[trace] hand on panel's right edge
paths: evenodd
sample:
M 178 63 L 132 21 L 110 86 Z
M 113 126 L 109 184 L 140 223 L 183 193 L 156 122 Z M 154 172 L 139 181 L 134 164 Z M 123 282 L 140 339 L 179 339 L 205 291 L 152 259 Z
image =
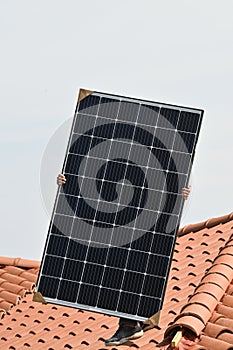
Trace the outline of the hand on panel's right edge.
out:
M 57 177 L 57 185 L 60 186 L 66 183 L 66 178 L 64 174 L 59 174 Z
M 191 191 L 191 187 L 189 184 L 189 186 L 182 189 L 182 195 L 185 200 L 187 200 L 189 197 Z

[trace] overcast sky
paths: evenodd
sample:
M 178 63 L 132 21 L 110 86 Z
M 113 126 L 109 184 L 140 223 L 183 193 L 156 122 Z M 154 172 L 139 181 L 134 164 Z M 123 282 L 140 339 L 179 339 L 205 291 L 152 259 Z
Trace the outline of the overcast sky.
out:
M 0 255 L 33 259 L 41 259 L 56 191 L 55 179 L 62 166 L 72 118 L 75 109 L 79 87 L 139 98 L 200 108 L 205 110 L 204 118 L 191 177 L 192 194 L 184 210 L 181 226 L 202 221 L 212 217 L 228 214 L 233 210 L 232 200 L 233 196 L 232 176 L 233 122 L 232 98 L 233 72 L 233 0 L 202 0 L 188 1 L 129 0 L 119 1 L 42 0 L 0 1 L 0 90 L 1 96 L 0 111 L 1 125 L 0 129 L 1 185 L 0 207 L 1 211 L 1 246 Z

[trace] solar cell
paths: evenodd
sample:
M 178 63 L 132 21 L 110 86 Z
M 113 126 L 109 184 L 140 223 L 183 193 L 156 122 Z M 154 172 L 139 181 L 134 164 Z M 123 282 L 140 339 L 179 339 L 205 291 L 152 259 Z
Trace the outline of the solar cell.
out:
M 187 185 L 203 115 L 203 110 L 171 105 L 103 93 L 81 90 L 78 102 L 62 171 L 68 180 L 65 185 L 59 187 L 50 224 L 37 285 L 37 290 L 41 292 L 46 301 L 50 302 L 143 321 L 154 313 L 161 310 L 183 204 L 182 188 Z

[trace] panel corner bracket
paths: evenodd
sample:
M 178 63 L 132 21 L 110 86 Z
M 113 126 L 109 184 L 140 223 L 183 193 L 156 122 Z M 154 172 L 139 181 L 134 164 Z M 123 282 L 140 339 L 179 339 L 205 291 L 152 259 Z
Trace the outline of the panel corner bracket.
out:
M 33 292 L 33 296 L 32 300 L 35 302 L 38 302 L 43 304 L 47 304 L 47 303 L 41 293 L 36 290 Z
M 80 87 L 78 98 L 78 103 L 83 100 L 83 99 L 87 97 L 93 93 L 94 93 L 94 91 L 81 88 Z
M 148 330 L 155 327 L 156 326 L 158 326 L 161 314 L 161 310 L 159 311 L 145 321 L 144 322 L 144 330 Z

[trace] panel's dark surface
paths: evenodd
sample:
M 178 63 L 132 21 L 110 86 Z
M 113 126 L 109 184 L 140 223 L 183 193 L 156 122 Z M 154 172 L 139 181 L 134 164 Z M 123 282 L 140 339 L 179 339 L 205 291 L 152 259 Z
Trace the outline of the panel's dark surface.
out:
M 187 184 L 203 114 L 201 110 L 144 101 L 95 92 L 78 103 L 63 169 L 68 182 L 59 189 L 48 235 L 38 282 L 38 289 L 48 301 L 140 320 L 145 319 L 161 309 L 183 204 L 181 190 Z

